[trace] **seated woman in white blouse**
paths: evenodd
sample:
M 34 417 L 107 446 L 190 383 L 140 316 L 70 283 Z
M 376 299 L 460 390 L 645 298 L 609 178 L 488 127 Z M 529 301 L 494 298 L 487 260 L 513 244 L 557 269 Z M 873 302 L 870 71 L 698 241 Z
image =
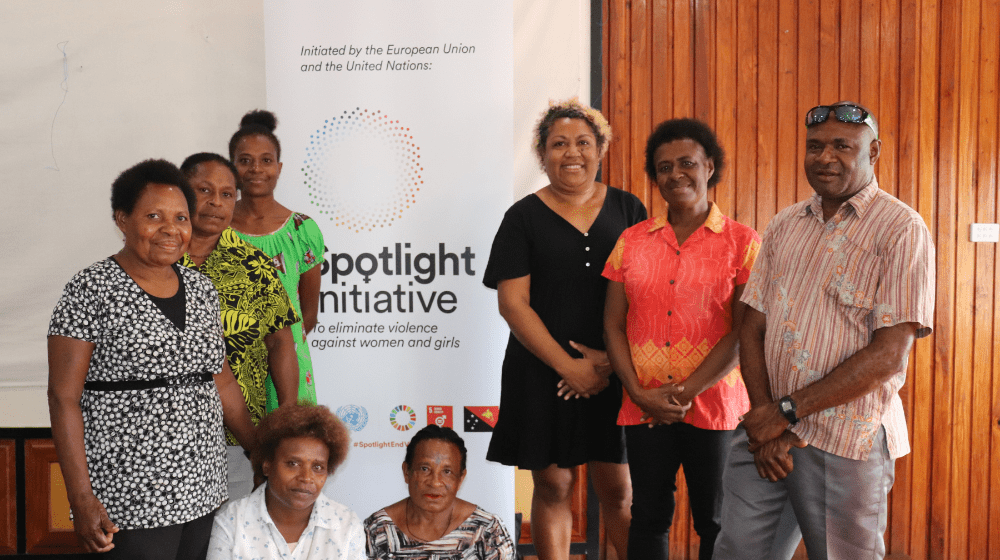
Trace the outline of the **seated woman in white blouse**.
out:
M 214 560 L 241 558 L 285 558 L 292 560 L 361 559 L 364 554 L 364 533 L 359 517 L 346 506 L 334 502 L 321 493 L 327 479 L 346 457 L 349 440 L 348 430 L 326 406 L 300 404 L 282 406 L 263 419 L 258 427 L 258 444 L 251 458 L 255 473 L 267 481 L 246 497 L 226 504 L 216 513 L 207 559 Z

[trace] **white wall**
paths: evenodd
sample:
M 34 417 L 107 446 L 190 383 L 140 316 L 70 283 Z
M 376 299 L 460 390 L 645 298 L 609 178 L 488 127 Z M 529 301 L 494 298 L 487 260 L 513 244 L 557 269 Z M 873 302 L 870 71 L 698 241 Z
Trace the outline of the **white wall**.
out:
M 590 25 L 591 13 L 589 0 L 552 0 L 546 1 L 514 0 L 514 100 L 515 174 L 514 199 L 516 200 L 548 184 L 531 146 L 534 126 L 541 113 L 548 107 L 548 101 L 577 96 L 584 102 L 589 102 L 590 88 Z
M 48 426 L 45 335 L 50 314 L 64 284 L 78 270 L 119 250 L 121 241 L 110 217 L 109 186 L 119 172 L 145 158 L 160 157 L 179 163 L 186 155 L 199 151 L 226 152 L 227 142 L 245 110 L 265 106 L 262 3 L 243 0 L 215 0 L 211 2 L 148 0 L 6 0 L 0 4 L 0 165 L 4 171 L 0 184 L 0 263 L 0 331 L 0 427 Z M 533 124 L 550 99 L 589 96 L 590 20 L 589 0 L 514 0 L 515 200 L 546 184 L 530 146 Z

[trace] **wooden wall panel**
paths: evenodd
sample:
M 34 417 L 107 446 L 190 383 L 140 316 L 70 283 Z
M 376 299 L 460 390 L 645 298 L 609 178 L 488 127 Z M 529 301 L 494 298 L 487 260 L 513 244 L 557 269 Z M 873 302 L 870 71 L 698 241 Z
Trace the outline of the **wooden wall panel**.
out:
M 673 11 L 671 35 L 668 39 L 673 46 L 672 71 L 674 84 L 673 95 L 673 110 L 681 109 L 687 114 L 693 114 L 694 108 L 694 82 L 695 66 L 693 42 L 693 29 L 692 2 L 676 3 L 672 3 Z
M 937 307 L 938 335 L 936 339 L 935 388 L 935 419 L 940 421 L 946 418 L 957 427 L 934 437 L 933 480 L 940 483 L 942 492 L 932 492 L 931 544 L 928 557 L 934 560 L 952 557 L 954 550 L 952 543 L 952 517 L 956 517 L 961 507 L 953 509 L 952 494 L 963 490 L 954 487 L 957 481 L 951 476 L 954 469 L 952 460 L 953 444 L 961 426 L 961 419 L 954 414 L 955 396 L 954 381 L 959 369 L 954 351 L 961 333 L 957 331 L 955 303 L 957 288 L 954 268 L 956 264 L 957 206 L 955 178 L 957 171 L 956 153 L 957 149 L 958 107 L 954 89 L 958 80 L 957 71 L 960 61 L 956 41 L 958 34 L 957 2 L 944 1 L 940 6 L 940 61 L 938 149 L 938 209 L 936 216 L 939 229 L 936 242 L 939 253 L 939 263 L 948 263 L 938 273 Z
M 694 105 L 693 116 L 701 120 L 714 122 L 715 92 L 711 81 L 715 74 L 715 67 L 714 46 L 717 41 L 715 35 L 715 25 L 698 26 L 694 31 L 694 80 L 692 92 L 694 99 Z M 695 12 L 694 17 L 695 21 L 714 21 L 714 14 L 715 4 L 711 2 L 696 2 L 694 6 Z M 704 95 L 694 95 L 698 91 L 707 93 Z
M 886 105 L 880 95 L 883 91 L 889 93 L 893 87 L 881 87 L 885 78 L 881 72 L 891 73 L 899 68 L 897 64 L 882 64 L 886 60 L 898 61 L 898 50 L 896 42 L 898 38 L 898 27 L 894 27 L 891 23 L 898 23 L 898 15 L 886 14 L 884 21 L 882 17 L 882 7 L 879 0 L 863 0 L 860 7 L 860 26 L 859 45 L 880 45 L 880 56 L 860 56 L 865 49 L 859 48 L 859 91 L 856 97 L 874 100 L 869 108 L 879 116 L 881 121 L 885 121 L 887 116 L 883 114 L 882 107 Z M 888 8 L 892 9 L 897 4 L 890 1 Z M 882 29 L 883 21 L 891 24 Z M 895 106 L 895 101 L 887 104 Z
M 820 98 L 820 86 L 819 77 L 821 73 L 832 70 L 832 53 L 823 52 L 821 57 L 820 45 L 817 39 L 819 31 L 819 11 L 818 0 L 796 0 L 799 6 L 798 69 L 798 109 L 796 116 L 797 141 L 794 147 L 785 145 L 782 149 L 795 149 L 797 156 L 794 163 L 799 170 L 795 193 L 792 202 L 805 199 L 812 192 L 806 180 L 802 164 L 805 154 L 805 131 L 802 125 L 805 113 L 812 107 L 818 105 Z M 758 225 L 754 225 L 760 232 L 764 230 Z
M 736 109 L 735 119 L 737 138 L 747 139 L 747 142 L 738 142 L 731 150 L 730 167 L 733 171 L 736 187 L 735 214 L 741 221 L 750 222 L 755 221 L 755 203 L 751 191 L 756 187 L 758 116 L 757 111 L 758 90 L 756 79 L 758 72 L 758 0 L 748 0 L 737 3 L 737 26 L 735 39 L 737 48 L 737 89 L 734 93 Z
M 998 479 L 996 470 L 991 470 L 989 462 L 976 459 L 977 450 L 990 448 L 991 434 L 996 433 L 996 422 L 977 422 L 976 418 L 991 418 L 993 389 L 993 380 L 980 372 L 990 371 L 994 358 L 996 332 L 993 328 L 996 312 L 994 305 L 995 296 L 996 248 L 988 244 L 976 244 L 975 303 L 975 322 L 973 366 L 974 384 L 972 394 L 972 461 L 970 509 L 970 557 L 988 557 L 990 545 L 989 538 L 990 517 L 982 513 L 990 511 L 990 492 L 991 482 Z M 973 161 L 976 188 L 974 221 L 984 223 L 997 222 L 997 190 L 990 187 L 996 184 L 997 152 L 997 116 L 998 106 L 997 87 L 1000 44 L 997 27 L 1000 4 L 995 1 L 983 2 L 980 16 L 977 20 L 980 36 L 980 52 L 978 70 L 979 87 L 977 124 L 972 133 L 978 144 Z M 1000 556 L 1000 542 L 992 544 L 996 553 Z
M 757 155 L 756 175 L 752 180 L 756 187 L 755 215 L 759 221 L 769 221 L 776 212 L 777 189 L 776 174 L 777 152 L 777 119 L 772 118 L 778 111 L 777 79 L 778 65 L 778 13 L 774 10 L 758 10 L 757 47 L 758 60 L 757 69 L 757 111 L 757 143 L 756 147 Z
M 0 439 L 0 555 L 16 554 L 17 550 L 17 513 L 16 506 L 17 502 L 16 479 L 16 441 L 11 439 Z
M 777 120 L 777 157 L 775 210 L 788 206 L 797 200 L 796 186 L 801 167 L 797 149 L 787 149 L 798 145 L 798 134 L 802 121 L 796 109 L 798 102 L 797 90 L 799 82 L 797 70 L 799 62 L 798 41 L 798 19 L 799 12 L 796 0 L 781 0 L 778 7 L 778 75 L 777 108 L 782 108 L 776 112 Z
M 843 0 L 840 2 L 839 45 L 841 55 L 839 75 L 835 76 L 839 79 L 840 99 L 860 99 L 860 70 L 861 66 L 860 43 L 860 0 Z M 871 38 L 866 38 L 867 43 Z
M 633 83 L 651 83 L 651 56 L 650 39 L 652 24 L 651 14 L 652 3 L 645 0 L 633 0 L 631 12 L 632 18 L 630 49 L 631 70 L 630 75 Z M 630 124 L 627 130 L 630 145 L 635 150 L 642 151 L 651 120 L 652 104 L 652 96 L 639 97 L 633 96 L 631 105 Z M 642 166 L 625 166 L 625 174 L 631 184 L 638 185 L 645 184 L 646 180 Z M 670 35 L 670 29 L 663 29 L 660 33 Z M 648 193 L 643 199 L 648 204 L 650 200 Z
M 627 132 L 630 119 L 630 80 L 627 72 L 631 64 L 629 47 L 631 29 L 628 8 L 624 2 L 604 3 L 607 6 L 603 26 L 604 37 L 602 43 L 607 51 L 604 56 L 605 66 L 602 79 L 602 97 L 609 108 L 605 113 L 610 122 L 614 123 L 613 133 L 614 139 L 610 147 L 608 156 L 602 168 L 602 178 L 608 184 L 622 188 L 630 184 L 625 175 L 628 166 L 625 162 L 624 154 L 632 153 Z
M 937 282 L 934 333 L 914 346 L 902 395 L 910 429 L 912 453 L 897 461 L 895 486 L 890 497 L 889 552 L 922 559 L 1000 558 L 1000 305 L 1000 268 L 995 244 L 972 244 L 968 235 L 971 222 L 998 222 L 1000 125 L 1000 0 L 605 0 L 605 110 L 617 135 L 606 163 L 614 185 L 638 194 L 656 216 L 664 211 L 663 203 L 642 172 L 644 140 L 653 126 L 666 118 L 694 116 L 714 127 L 728 155 L 727 169 L 712 196 L 726 214 L 762 232 L 776 211 L 813 194 L 802 171 L 805 131 L 801 117 L 813 105 L 851 98 L 867 106 L 880 118 L 883 153 L 876 170 L 882 188 L 918 210 L 930 229 L 936 245 Z M 676 512 L 670 557 L 695 558 L 697 540 L 687 511 Z M 684 506 L 688 498 L 681 488 L 677 504 Z
M 973 443 L 975 449 L 992 449 L 991 460 L 977 460 L 977 470 L 972 486 L 978 490 L 973 508 L 978 508 L 971 530 L 972 535 L 1000 535 L 1000 456 L 1000 380 L 997 376 L 977 375 L 983 371 L 1000 371 L 1000 352 L 995 341 L 1000 334 L 1000 266 L 996 266 L 997 248 L 979 245 L 977 252 L 977 300 L 976 304 L 977 332 L 975 369 L 977 376 L 974 417 L 986 416 L 990 421 Z M 998 185 L 998 172 L 1000 153 L 1000 34 L 997 30 L 997 22 L 1000 18 L 1000 0 L 983 1 L 981 19 L 982 37 L 981 48 L 980 115 L 978 157 L 977 222 L 1000 222 L 998 206 L 999 188 L 990 188 Z M 973 549 L 984 552 L 983 557 L 1000 558 L 1000 542 L 995 538 L 986 540 L 985 547 L 977 542 Z M 978 322 L 980 310 L 988 311 L 991 319 Z
M 738 16 L 735 2 L 716 3 L 715 9 L 716 46 L 715 67 L 715 96 L 716 102 L 714 128 L 721 143 L 725 148 L 730 159 L 737 136 L 736 126 L 737 118 L 737 59 L 735 43 Z M 736 187 L 734 167 L 730 161 L 719 182 L 714 189 L 715 201 L 728 216 L 735 213 Z M 663 114 L 661 118 L 667 118 L 672 115 L 668 112 Z M 701 33 L 702 26 L 698 25 L 697 31 Z
M 900 65 L 898 106 L 917 108 L 917 115 L 903 109 L 902 114 L 911 115 L 898 121 L 899 130 L 897 164 L 900 199 L 909 203 L 920 213 L 926 222 L 930 222 L 932 213 L 929 202 L 931 188 L 917 189 L 918 185 L 931 187 L 926 181 L 927 175 L 921 175 L 920 127 L 928 127 L 933 115 L 924 115 L 920 103 L 919 60 L 920 14 L 917 0 L 904 0 L 898 8 L 899 52 L 913 53 L 915 64 Z M 925 558 L 930 504 L 930 448 L 926 445 L 913 446 L 910 455 L 897 462 L 897 469 L 906 473 L 912 492 L 893 492 L 890 507 L 895 514 L 890 526 L 889 550 L 910 550 L 914 558 Z M 902 394 L 907 418 L 914 433 L 929 433 L 932 425 L 931 415 L 926 413 L 931 407 L 932 386 L 930 375 L 924 374 L 932 362 L 932 342 L 927 342 L 916 346 Z M 890 91 L 885 91 L 881 106 L 887 108 L 892 102 Z M 891 18 L 887 15 L 883 20 L 883 27 L 890 27 Z M 929 154 L 927 164 L 933 165 Z M 900 488 L 905 487 L 905 482 L 901 481 Z M 929 223 L 933 235 L 933 224 Z M 908 505 L 907 511 L 900 513 Z
M 26 536 L 26 553 L 31 554 L 54 554 L 83 552 L 69 517 L 68 499 L 53 494 L 57 492 L 65 494 L 66 490 L 59 466 L 54 443 L 49 439 L 27 439 L 24 444 L 25 462 L 25 491 L 32 499 L 27 500 L 25 512 Z

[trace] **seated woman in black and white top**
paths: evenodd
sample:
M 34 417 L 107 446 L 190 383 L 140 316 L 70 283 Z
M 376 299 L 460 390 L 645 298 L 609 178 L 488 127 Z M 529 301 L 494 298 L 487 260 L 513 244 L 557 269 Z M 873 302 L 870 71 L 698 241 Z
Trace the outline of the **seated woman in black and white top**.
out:
M 466 450 L 463 439 L 452 430 L 431 424 L 417 432 L 408 445 L 402 469 L 409 491 L 408 497 L 374 513 L 364 523 L 367 541 L 367 556 L 372 559 L 450 559 L 513 560 L 514 545 L 500 518 L 456 496 L 466 475 Z

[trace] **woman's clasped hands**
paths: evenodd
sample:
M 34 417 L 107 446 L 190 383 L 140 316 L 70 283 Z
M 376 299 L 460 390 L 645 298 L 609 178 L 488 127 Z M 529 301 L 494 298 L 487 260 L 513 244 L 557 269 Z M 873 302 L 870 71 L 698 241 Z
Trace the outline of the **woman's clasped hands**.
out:
M 675 384 L 664 384 L 657 387 L 645 389 L 633 399 L 643 412 L 641 422 L 647 423 L 651 427 L 662 424 L 667 425 L 682 421 L 692 405 L 692 397 L 686 394 L 683 386 Z
M 568 366 L 558 371 L 562 378 L 557 385 L 557 395 L 565 400 L 573 398 L 588 398 L 604 389 L 609 383 L 608 377 L 613 373 L 609 359 L 605 351 L 597 350 L 569 340 L 569 345 L 583 356 L 572 360 Z

